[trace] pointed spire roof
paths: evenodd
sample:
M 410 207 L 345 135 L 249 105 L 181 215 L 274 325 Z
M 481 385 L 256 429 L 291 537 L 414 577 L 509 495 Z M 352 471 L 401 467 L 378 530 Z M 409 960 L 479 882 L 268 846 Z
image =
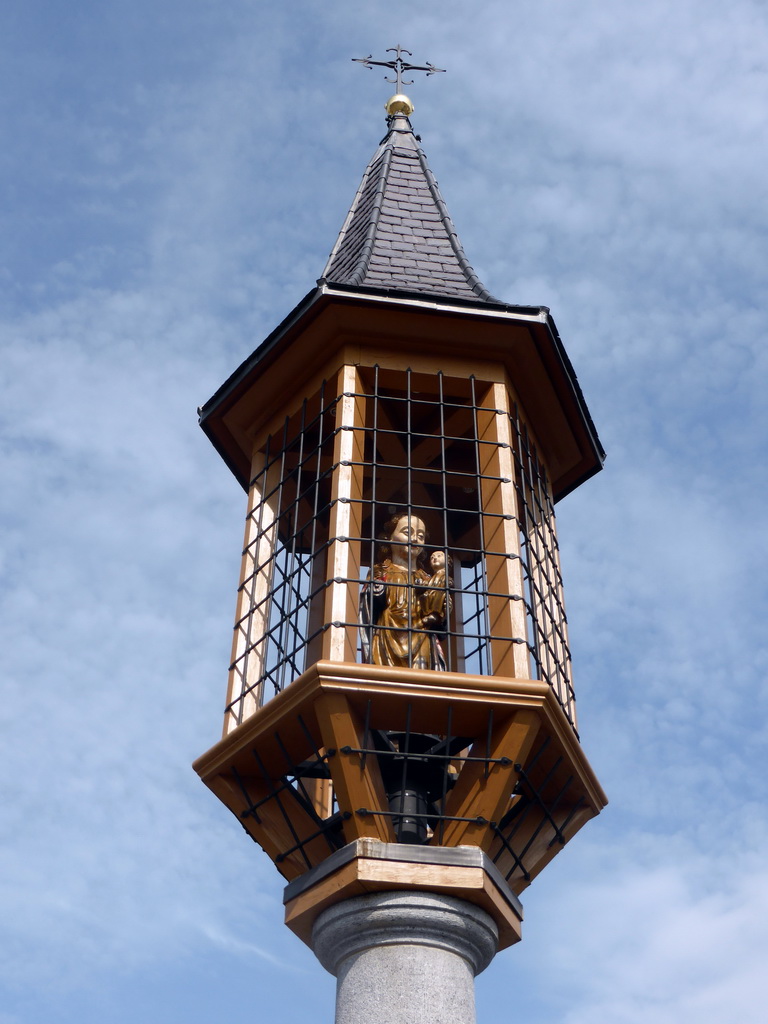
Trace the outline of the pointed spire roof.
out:
M 465 254 L 425 156 L 405 113 L 395 113 L 388 118 L 388 132 L 372 157 L 321 278 L 330 284 L 448 297 L 475 302 L 497 302 L 478 279 Z

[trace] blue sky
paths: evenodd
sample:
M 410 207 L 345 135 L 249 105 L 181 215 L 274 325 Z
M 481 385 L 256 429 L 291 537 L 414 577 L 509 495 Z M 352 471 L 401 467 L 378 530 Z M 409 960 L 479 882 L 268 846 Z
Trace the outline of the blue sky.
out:
M 766 313 L 768 12 L 760 2 L 699 0 L 485 2 L 373 0 L 286 3 L 8 0 L 0 17 L 0 347 L 0 637 L 3 841 L 0 851 L 0 1024 L 167 1022 L 332 1020 L 334 982 L 282 923 L 281 877 L 188 767 L 219 736 L 245 505 L 243 494 L 197 426 L 195 411 L 315 283 L 383 128 L 387 83 L 349 60 L 400 44 L 449 72 L 414 84 L 414 122 L 470 260 L 491 292 L 510 302 L 550 305 L 609 455 L 605 471 L 558 505 L 582 743 L 612 802 L 525 893 L 525 938 L 477 979 L 479 1020 L 574 1024 L 762 1023 L 768 936 L 766 656 Z

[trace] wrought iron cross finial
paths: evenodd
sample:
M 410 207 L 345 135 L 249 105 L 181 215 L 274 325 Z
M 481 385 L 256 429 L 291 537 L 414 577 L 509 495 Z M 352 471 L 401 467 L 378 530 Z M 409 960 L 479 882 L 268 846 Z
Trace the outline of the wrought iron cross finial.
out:
M 391 69 L 396 72 L 396 79 L 385 76 L 385 80 L 396 84 L 396 93 L 402 93 L 402 86 L 412 84 L 413 80 L 405 82 L 402 77 L 403 72 L 412 71 L 424 71 L 428 75 L 440 72 L 445 72 L 445 69 L 440 69 L 429 63 L 423 66 L 412 64 L 404 60 L 402 55 L 412 56 L 411 52 L 404 49 L 398 44 L 396 48 L 390 48 L 385 52 L 392 52 L 396 54 L 395 58 L 389 61 L 379 61 L 373 60 L 371 54 L 366 58 L 355 58 L 351 60 L 362 64 L 370 70 L 374 66 L 379 66 Z

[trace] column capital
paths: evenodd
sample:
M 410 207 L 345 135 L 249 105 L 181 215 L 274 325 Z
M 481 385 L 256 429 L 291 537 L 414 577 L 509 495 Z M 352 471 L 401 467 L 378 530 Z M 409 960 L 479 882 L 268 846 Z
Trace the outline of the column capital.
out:
M 375 893 L 350 899 L 329 907 L 318 916 L 312 932 L 313 949 L 321 964 L 336 976 L 343 961 L 374 947 L 391 946 L 420 946 L 440 949 L 461 957 L 469 964 L 473 975 L 477 975 L 488 966 L 496 952 L 498 944 L 498 930 L 491 916 L 479 907 L 460 899 L 436 893 L 403 891 Z

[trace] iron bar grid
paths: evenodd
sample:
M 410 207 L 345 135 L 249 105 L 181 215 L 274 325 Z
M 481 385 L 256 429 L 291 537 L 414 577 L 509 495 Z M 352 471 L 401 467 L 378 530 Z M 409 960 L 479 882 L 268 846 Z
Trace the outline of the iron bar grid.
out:
M 253 467 L 227 710 L 230 727 L 238 724 L 325 654 L 329 631 L 342 629 L 359 661 L 369 658 L 374 638 L 404 634 L 405 665 L 415 665 L 412 652 L 426 633 L 434 655 L 428 667 L 485 675 L 500 671 L 505 651 L 522 645 L 530 656 L 529 677 L 547 681 L 574 728 L 576 720 L 554 510 L 547 473 L 519 406 L 511 399 L 507 410 L 497 408 L 493 385 L 473 377 L 467 379 L 374 367 L 358 369 L 353 391 L 326 380 L 315 394 L 304 398 L 275 430 L 258 442 Z M 375 565 L 380 564 L 384 524 L 394 513 L 405 512 L 424 521 L 428 534 L 422 575 L 403 582 L 405 619 L 398 627 L 363 618 L 357 611 Z M 425 579 L 433 580 L 432 593 L 444 589 L 443 614 L 426 629 L 415 610 L 425 590 Z M 355 575 L 335 575 L 330 564 L 341 542 L 353 550 Z M 509 421 L 514 479 L 500 472 L 502 450 L 508 447 L 496 429 L 501 417 Z M 333 536 L 334 508 L 347 502 L 351 535 Z M 348 594 L 347 614 L 329 616 L 331 590 L 342 585 Z M 446 560 L 445 580 L 438 585 L 425 559 L 439 550 Z M 353 440 L 354 458 L 338 458 L 342 431 Z M 519 588 L 499 568 L 503 560 L 519 567 Z M 497 538 L 511 536 L 506 524 L 512 519 L 517 541 L 506 549 Z M 496 496 L 512 487 L 514 515 Z M 523 617 L 514 613 L 514 602 L 522 602 Z M 342 494 L 341 479 L 352 482 Z
M 412 729 L 413 705 L 402 707 L 397 729 L 382 732 L 371 724 L 371 702 L 367 703 L 362 746 L 323 750 L 306 722 L 298 717 L 303 741 L 289 740 L 278 731 L 271 735 L 280 756 L 252 749 L 253 768 L 246 773 L 233 767 L 233 777 L 244 801 L 240 816 L 247 829 L 250 820 L 280 839 L 272 854 L 278 864 L 288 860 L 301 871 L 308 870 L 344 844 L 344 823 L 353 817 L 386 819 L 391 822 L 398 842 L 442 845 L 445 827 L 464 824 L 489 831 L 493 838 L 488 854 L 506 879 L 516 889 L 528 883 L 549 848 L 566 842 L 566 831 L 586 803 L 550 738 L 542 740 L 523 765 L 489 753 L 495 716 L 492 708 L 474 738 L 453 734 L 453 711 L 449 705 L 435 723 L 438 733 L 427 736 Z M 375 760 L 389 800 L 388 805 L 339 806 L 334 800 L 324 817 L 319 811 L 308 784 L 313 780 L 330 778 L 337 758 L 357 758 L 361 764 Z M 487 772 L 500 765 L 514 772 L 514 791 L 501 818 L 494 822 L 482 813 L 464 814 L 451 804 L 451 792 L 462 772 L 470 765 L 484 765 Z M 421 802 L 410 799 L 415 790 Z

